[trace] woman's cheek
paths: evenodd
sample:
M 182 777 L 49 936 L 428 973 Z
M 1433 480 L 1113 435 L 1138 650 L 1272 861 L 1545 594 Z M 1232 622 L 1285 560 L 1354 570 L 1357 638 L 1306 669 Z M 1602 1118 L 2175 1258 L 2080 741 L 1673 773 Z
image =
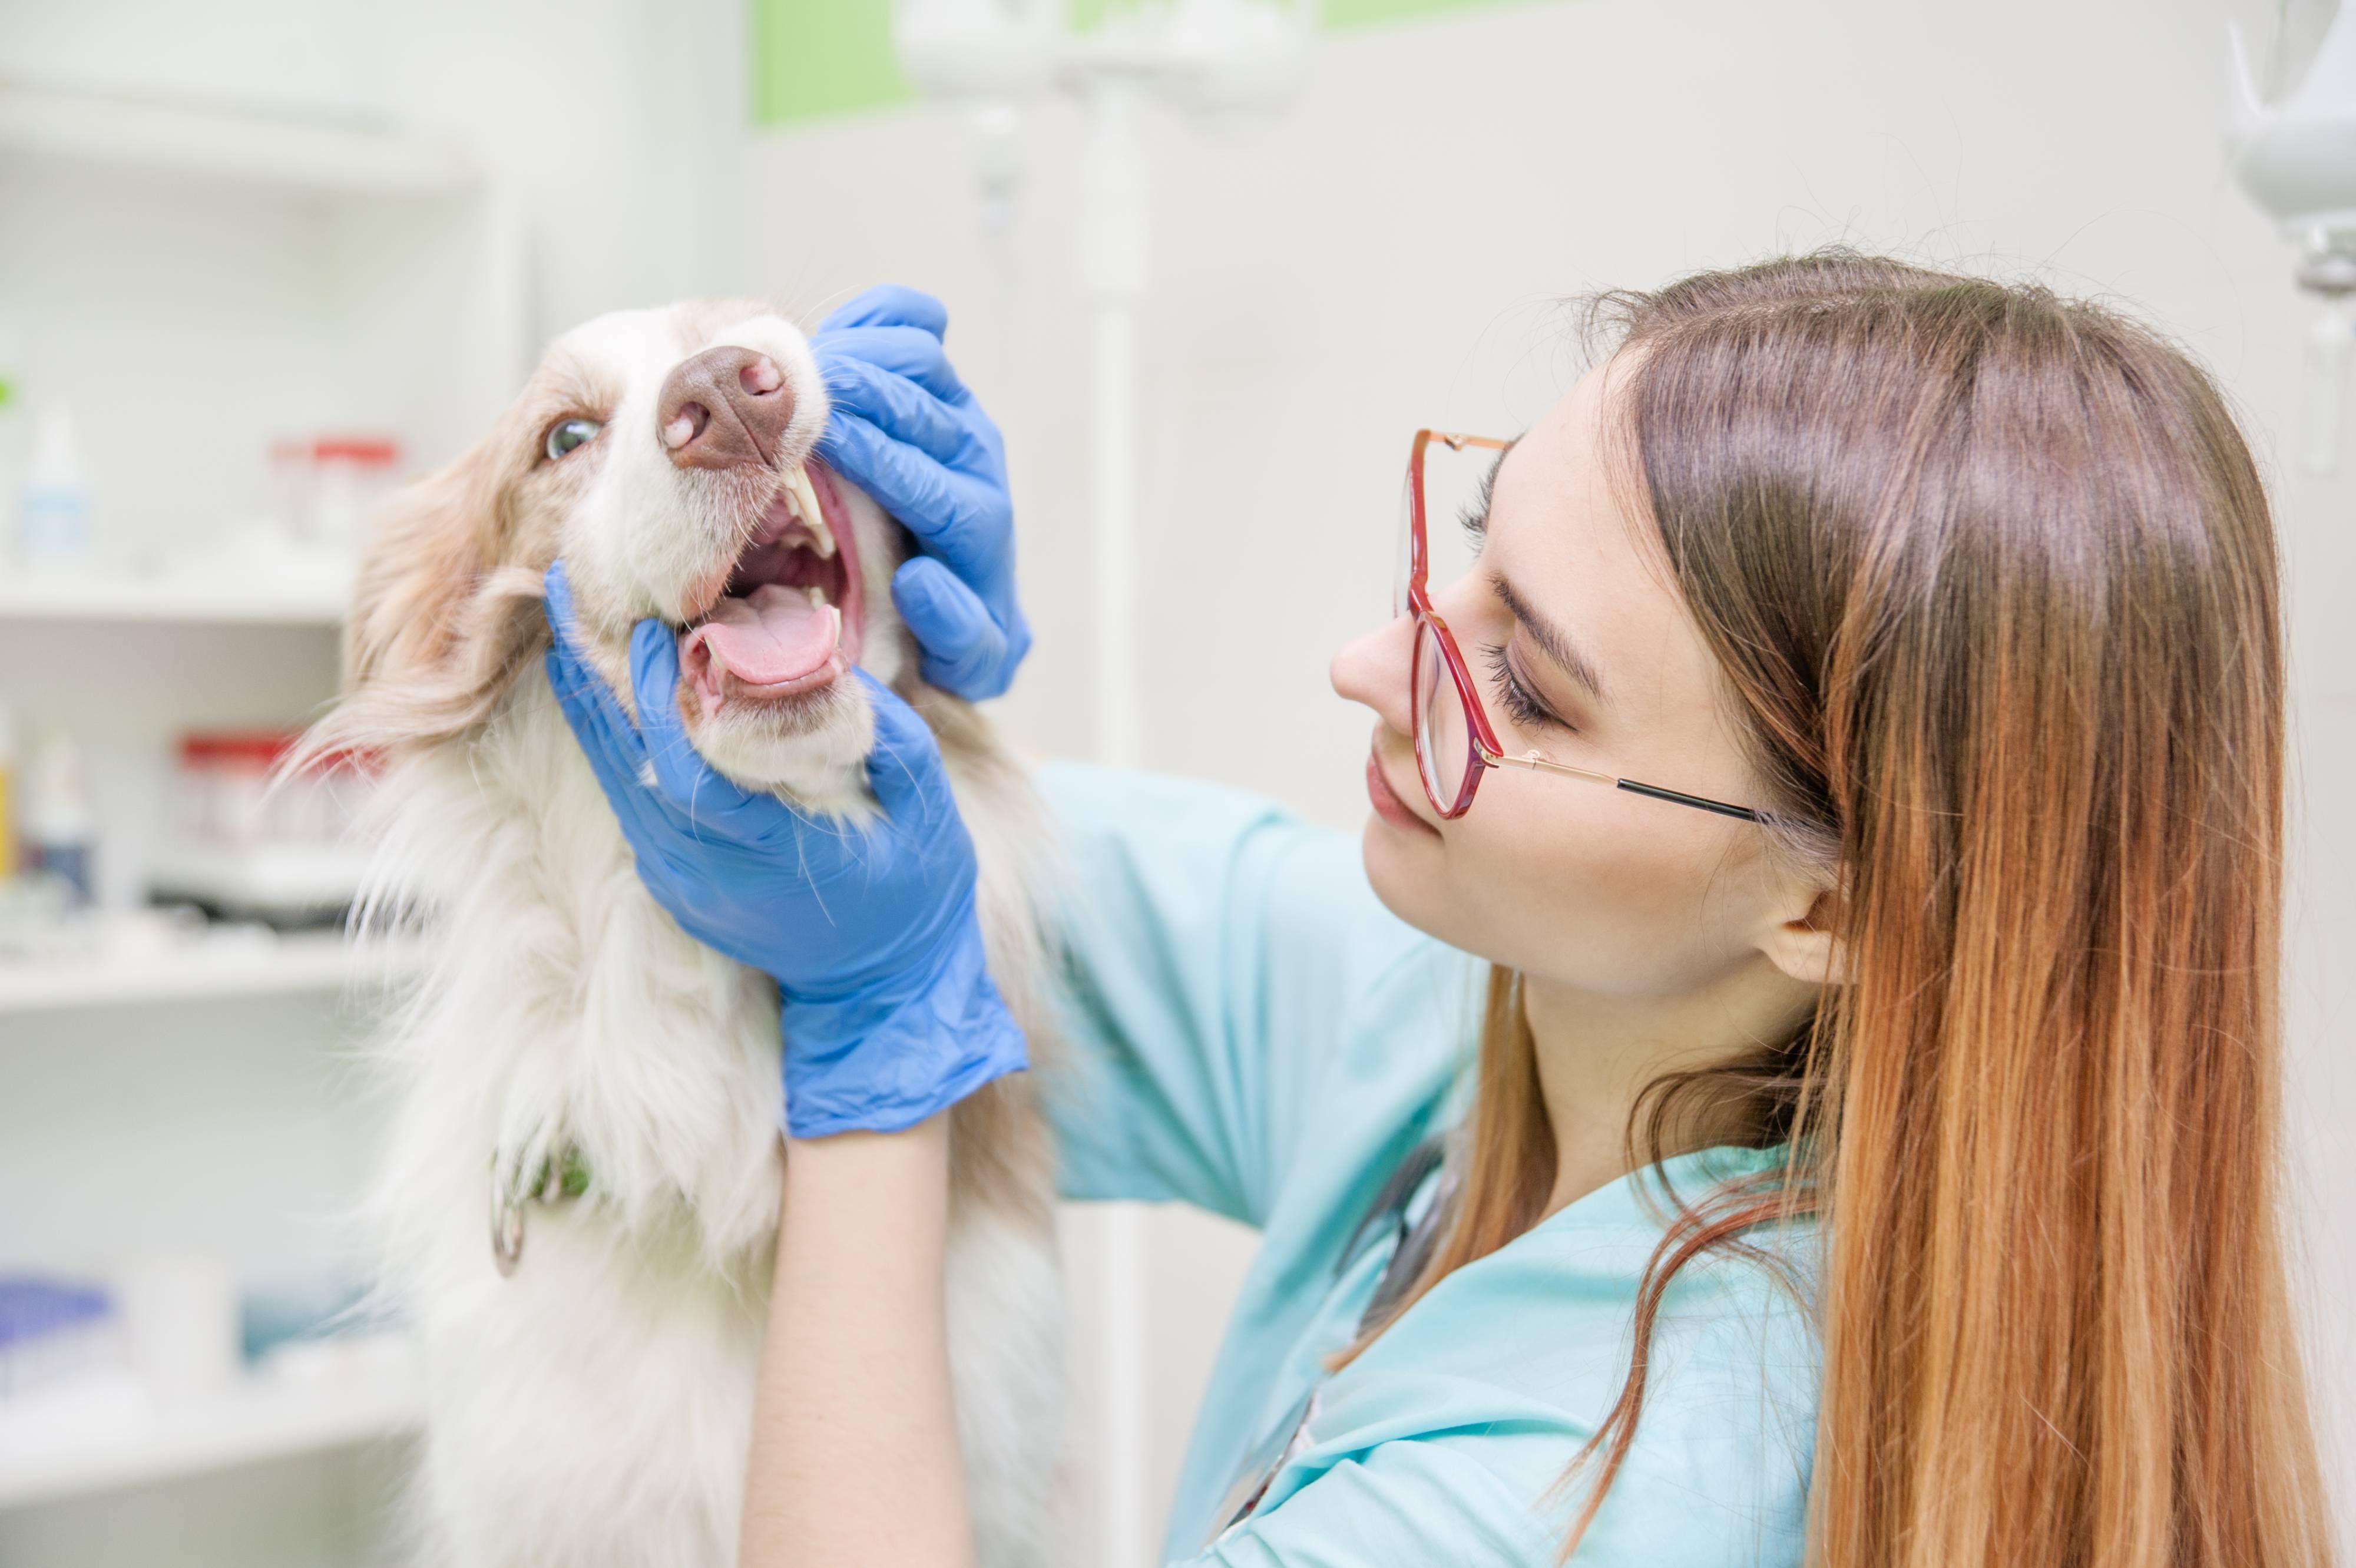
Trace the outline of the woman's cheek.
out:
M 1651 993 L 1676 988 L 1697 957 L 1697 897 L 1689 866 L 1659 853 L 1662 846 L 1619 826 L 1557 811 L 1542 831 L 1504 834 L 1483 842 L 1457 883 L 1461 915 L 1483 957 L 1602 993 Z

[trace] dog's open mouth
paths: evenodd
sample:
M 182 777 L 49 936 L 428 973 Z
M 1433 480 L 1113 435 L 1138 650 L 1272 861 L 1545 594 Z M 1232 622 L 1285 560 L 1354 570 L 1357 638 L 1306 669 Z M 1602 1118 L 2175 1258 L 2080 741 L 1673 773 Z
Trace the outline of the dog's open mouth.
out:
M 707 719 L 725 703 L 772 703 L 827 689 L 858 660 L 862 614 L 854 530 L 830 473 L 808 465 L 794 471 L 733 570 L 718 599 L 698 622 L 681 629 L 678 647 L 682 678 L 696 692 Z

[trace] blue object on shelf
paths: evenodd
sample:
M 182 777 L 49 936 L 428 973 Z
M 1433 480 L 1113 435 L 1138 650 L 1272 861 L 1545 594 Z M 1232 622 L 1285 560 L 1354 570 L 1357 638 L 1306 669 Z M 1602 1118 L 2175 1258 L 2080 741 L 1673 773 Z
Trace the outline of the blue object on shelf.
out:
M 103 1363 L 106 1341 L 113 1326 L 114 1308 L 110 1294 L 95 1284 L 28 1274 L 0 1274 L 0 1398 L 26 1391 L 36 1386 Z
M 249 1289 L 244 1294 L 241 1312 L 243 1354 L 249 1362 L 258 1361 L 273 1349 L 284 1344 L 325 1338 L 374 1326 L 364 1307 L 367 1294 L 364 1285 L 338 1275 L 275 1283 Z

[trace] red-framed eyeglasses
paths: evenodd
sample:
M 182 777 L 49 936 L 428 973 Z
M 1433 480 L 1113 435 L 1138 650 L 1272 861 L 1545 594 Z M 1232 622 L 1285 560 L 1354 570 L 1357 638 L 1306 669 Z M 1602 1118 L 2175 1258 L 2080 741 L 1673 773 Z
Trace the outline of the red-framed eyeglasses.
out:
M 1471 448 L 1504 452 L 1512 443 L 1503 439 L 1422 429 L 1415 434 L 1405 488 L 1402 573 L 1397 611 L 1415 618 L 1413 664 L 1413 737 L 1420 778 L 1430 803 L 1444 821 L 1457 819 L 1468 811 L 1484 770 L 1506 765 L 1580 778 L 1665 801 L 1753 822 L 1767 820 L 1761 811 L 1554 760 L 1533 748 L 1514 756 L 1505 753 L 1486 715 L 1477 687 L 1452 634 L 1433 607 L 1428 585 L 1431 561 L 1427 534 L 1427 452 L 1434 442 L 1457 454 Z

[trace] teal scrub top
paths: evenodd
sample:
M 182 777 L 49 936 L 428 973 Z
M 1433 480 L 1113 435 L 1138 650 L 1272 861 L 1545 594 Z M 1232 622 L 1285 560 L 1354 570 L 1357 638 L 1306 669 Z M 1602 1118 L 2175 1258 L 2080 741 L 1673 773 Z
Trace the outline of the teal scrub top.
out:
M 1192 1436 L 1165 1542 L 1167 1562 L 1257 1568 L 1552 1568 L 1584 1489 L 1556 1485 L 1612 1403 L 1625 1374 L 1637 1284 L 1669 1216 L 1661 1184 L 1690 1201 L 1716 1181 L 1767 1168 L 1775 1152 L 1720 1147 L 1678 1156 L 1586 1195 L 1498 1251 L 1443 1279 L 1341 1373 L 1325 1374 L 1323 1359 L 1350 1341 L 1392 1247 L 1344 1251 L 1373 1198 L 1414 1147 L 1460 1117 L 1480 997 L 1478 964 L 1391 917 L 1369 888 L 1355 837 L 1311 828 L 1264 800 L 1198 782 L 1057 764 L 1042 779 L 1068 856 L 1069 967 L 1063 1008 L 1074 1058 L 1052 1095 L 1067 1197 L 1183 1201 L 1256 1227 L 1263 1238 L 1224 1338 Z M 1821 1356 L 1809 1312 L 1757 1263 L 1709 1257 L 1680 1271 L 1657 1318 L 1644 1404 L 1632 1450 L 1573 1563 L 1651 1567 L 1799 1564 Z M 1312 1387 L 1317 1404 L 1253 1512 L 1224 1531 L 1221 1501 L 1249 1456 L 1280 1449 Z M 1799 1224 L 1762 1238 L 1810 1279 L 1812 1229 Z

